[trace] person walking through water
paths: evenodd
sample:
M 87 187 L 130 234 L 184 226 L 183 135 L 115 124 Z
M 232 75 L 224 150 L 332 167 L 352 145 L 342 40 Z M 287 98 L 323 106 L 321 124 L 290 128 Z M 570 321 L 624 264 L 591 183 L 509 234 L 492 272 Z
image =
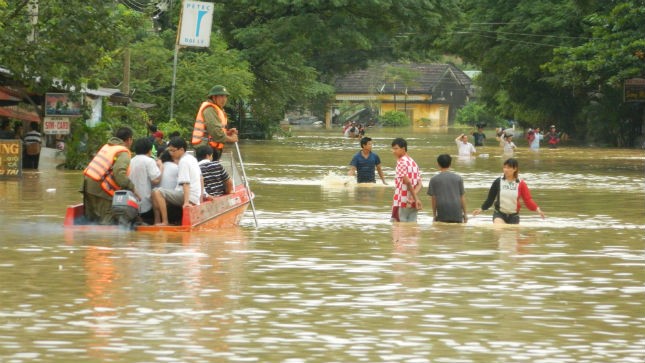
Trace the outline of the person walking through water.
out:
M 481 146 L 483 147 L 486 139 L 486 136 L 483 130 L 484 125 L 478 124 L 477 125 L 477 131 L 473 132 L 472 134 L 474 141 L 474 146 L 478 147 Z
M 440 168 L 439 173 L 431 178 L 428 187 L 427 194 L 431 196 L 433 216 L 434 222 L 457 223 L 466 223 L 468 220 L 464 185 L 462 177 L 455 173 L 450 171 L 452 157 L 447 154 L 442 154 L 437 157 L 437 162 Z
M 529 144 L 530 149 L 535 151 L 539 150 L 541 141 L 544 137 L 539 127 L 534 128 L 536 129 L 529 129 L 528 135 L 527 136 L 527 140 Z
M 392 153 L 397 159 L 396 167 L 395 188 L 391 219 L 392 222 L 417 222 L 417 211 L 422 209 L 421 201 L 417 196 L 422 187 L 421 175 L 417 163 L 407 154 L 407 141 L 401 138 L 397 138 L 392 141 Z
M 348 175 L 352 176 L 356 175 L 357 179 L 357 183 L 376 183 L 375 175 L 375 171 L 377 171 L 381 180 L 384 185 L 387 185 L 381 166 L 381 162 L 380 158 L 376 153 L 372 152 L 372 139 L 368 137 L 363 137 L 360 141 L 361 150 L 354 155 L 350 163 L 350 168 Z
M 38 169 L 39 163 L 40 154 L 42 147 L 42 135 L 38 130 L 40 125 L 36 122 L 30 122 L 30 131 L 25 134 L 24 141 L 25 146 L 23 158 L 23 168 Z
M 521 207 L 520 202 L 520 197 L 528 209 L 536 212 L 544 219 L 545 215 L 538 205 L 533 201 L 529 188 L 524 180 L 519 179 L 518 174 L 519 165 L 517 160 L 513 158 L 508 158 L 503 165 L 503 176 L 497 178 L 491 186 L 487 198 L 484 202 L 481 207 L 473 211 L 473 215 L 477 216 L 483 211 L 487 210 L 494 204 L 493 221 L 494 224 L 519 224 L 520 220 L 519 212 Z
M 216 85 L 212 87 L 207 96 L 208 100 L 202 103 L 197 113 L 192 135 L 191 143 L 194 147 L 208 145 L 213 148 L 213 152 L 220 156 L 225 143 L 234 143 L 238 142 L 238 131 L 234 128 L 227 129 L 228 122 L 224 107 L 226 105 L 229 93 L 225 87 L 221 85 Z
M 551 125 L 549 131 L 546 135 L 547 142 L 550 148 L 557 148 L 560 141 L 560 137 L 556 129 L 555 125 Z
M 516 148 L 516 146 L 512 140 L 513 136 L 513 134 L 506 134 L 504 138 L 503 153 L 504 154 L 508 157 L 513 155 Z

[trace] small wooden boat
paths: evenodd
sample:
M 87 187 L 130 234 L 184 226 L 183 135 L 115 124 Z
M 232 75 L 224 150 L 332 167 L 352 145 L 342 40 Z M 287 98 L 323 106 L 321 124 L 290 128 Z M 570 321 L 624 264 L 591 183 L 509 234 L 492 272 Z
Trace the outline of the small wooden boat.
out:
M 175 225 L 160 226 L 152 225 L 135 225 L 133 230 L 138 231 L 154 232 L 158 231 L 177 232 L 186 232 L 231 227 L 239 225 L 243 215 L 251 202 L 253 194 L 248 192 L 244 185 L 238 185 L 233 193 L 215 197 L 196 206 L 191 206 L 183 208 L 181 219 L 181 224 Z M 68 206 L 64 222 L 64 228 L 92 229 L 97 228 L 117 229 L 120 226 L 101 226 L 88 224 L 84 216 L 84 205 L 81 203 Z

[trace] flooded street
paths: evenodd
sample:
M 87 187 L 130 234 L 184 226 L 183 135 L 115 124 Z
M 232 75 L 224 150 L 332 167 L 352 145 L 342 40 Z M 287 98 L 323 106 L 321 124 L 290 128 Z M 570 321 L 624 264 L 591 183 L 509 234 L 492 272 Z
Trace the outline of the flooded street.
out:
M 340 131 L 294 131 L 295 137 L 268 141 L 244 141 L 239 144 L 249 182 L 256 195 L 257 229 L 250 207 L 239 228 L 193 233 L 148 233 L 63 230 L 65 206 L 80 202 L 81 172 L 55 169 L 60 160 L 51 149 L 39 172 L 26 171 L 22 179 L 0 181 L 0 362 L 308 362 L 449 362 L 638 363 L 645 361 L 645 154 L 644 150 L 564 147 L 533 152 L 517 140 L 520 173 L 546 216 L 545 220 L 523 207 L 520 226 L 493 228 L 490 211 L 470 219 L 466 225 L 432 224 L 430 198 L 425 194 L 430 177 L 437 173 L 436 157 L 443 152 L 456 156 L 455 132 L 411 134 L 394 130 L 369 130 L 389 184 L 358 188 L 345 178 L 352 155 L 360 150 L 357 142 L 342 138 Z M 424 208 L 416 225 L 389 223 L 395 161 L 390 151 L 391 140 L 399 135 L 408 139 L 409 152 L 422 169 Z M 494 140 L 490 140 L 474 160 L 453 160 L 453 170 L 464 178 L 469 211 L 481 206 L 494 179 L 501 175 L 503 158 Z

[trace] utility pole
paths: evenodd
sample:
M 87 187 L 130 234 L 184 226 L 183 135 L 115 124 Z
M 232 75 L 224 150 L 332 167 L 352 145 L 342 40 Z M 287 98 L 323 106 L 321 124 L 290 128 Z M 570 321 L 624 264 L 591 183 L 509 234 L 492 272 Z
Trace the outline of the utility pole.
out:
M 121 91 L 129 98 L 130 92 L 129 84 L 130 80 L 130 69 L 131 57 L 130 48 L 126 47 L 124 51 L 123 74 L 123 82 Z
M 36 41 L 36 26 L 38 22 L 39 6 L 39 0 L 29 0 L 28 6 L 28 10 L 29 18 L 31 26 L 31 33 L 28 37 L 28 42 L 32 43 Z

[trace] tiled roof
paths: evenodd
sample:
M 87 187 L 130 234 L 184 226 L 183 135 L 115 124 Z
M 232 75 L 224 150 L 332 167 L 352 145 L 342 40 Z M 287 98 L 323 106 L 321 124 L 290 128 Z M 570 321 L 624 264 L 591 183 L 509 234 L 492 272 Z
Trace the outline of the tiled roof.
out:
M 469 89 L 473 81 L 462 71 L 450 64 L 426 63 L 393 63 L 391 64 L 384 64 L 357 71 L 349 74 L 336 80 L 335 87 L 337 94 L 385 93 L 402 92 L 407 87 L 407 94 L 428 94 L 441 80 L 452 72 L 457 80 L 465 89 Z M 407 69 L 414 74 L 414 79 L 406 84 L 401 79 L 393 80 L 387 80 L 386 70 L 392 67 Z

